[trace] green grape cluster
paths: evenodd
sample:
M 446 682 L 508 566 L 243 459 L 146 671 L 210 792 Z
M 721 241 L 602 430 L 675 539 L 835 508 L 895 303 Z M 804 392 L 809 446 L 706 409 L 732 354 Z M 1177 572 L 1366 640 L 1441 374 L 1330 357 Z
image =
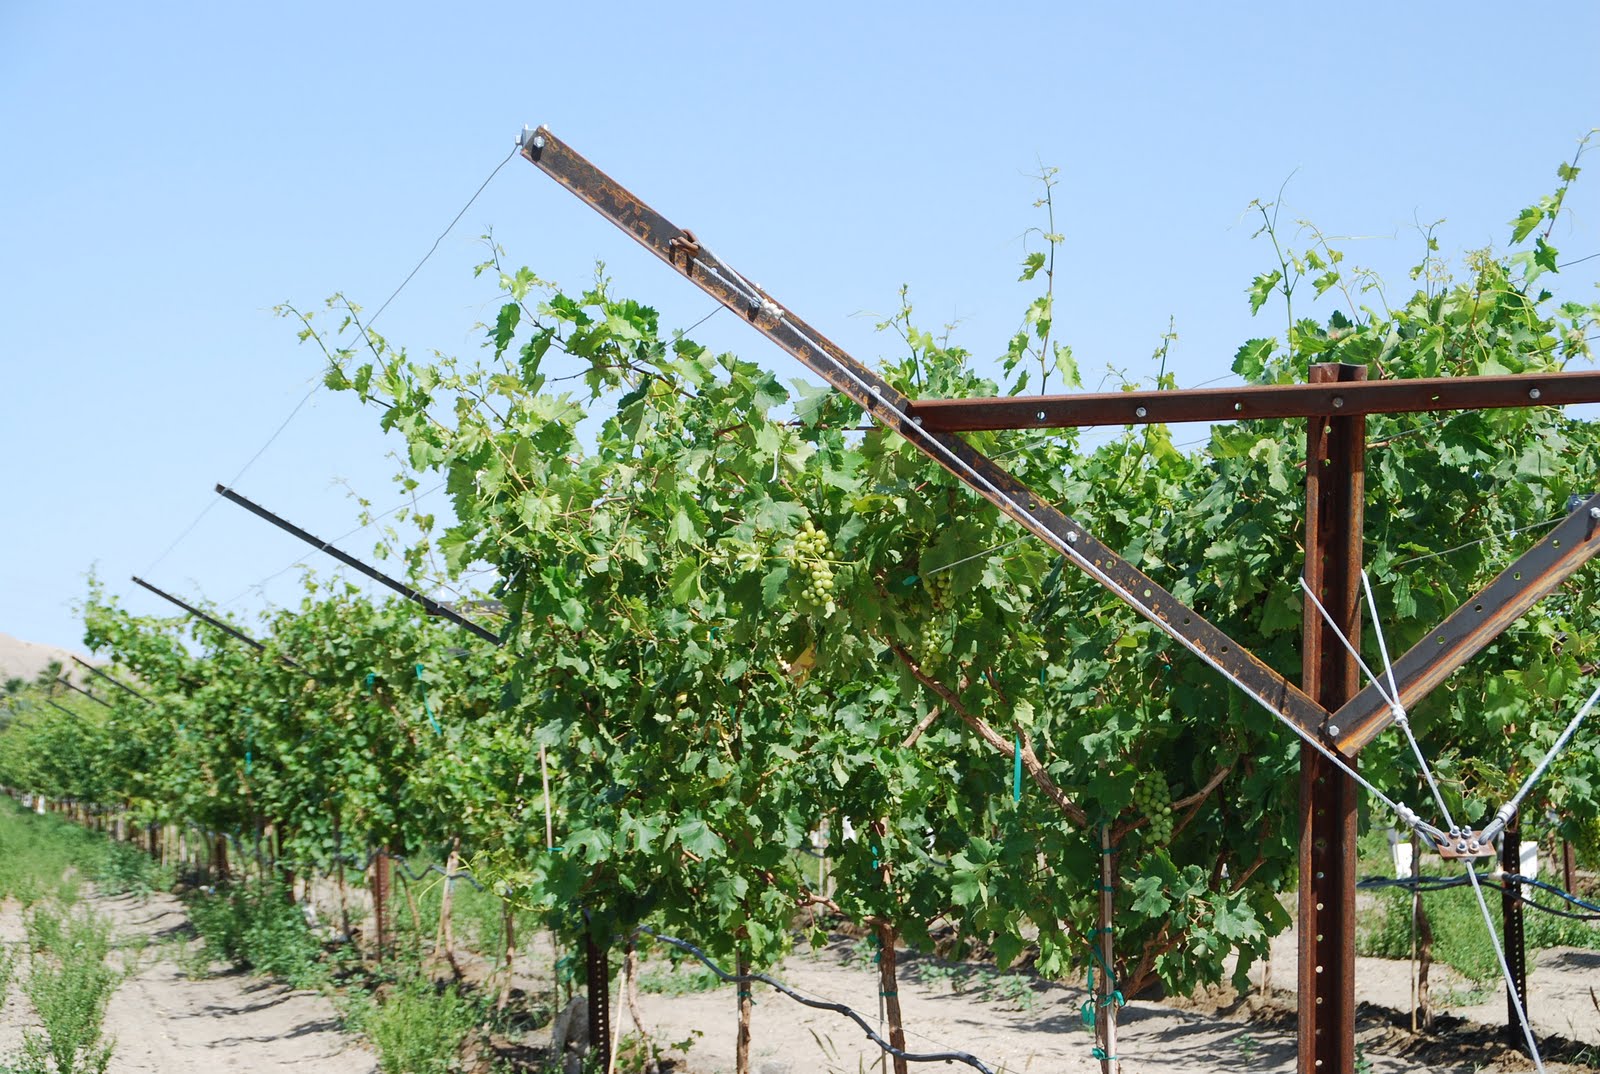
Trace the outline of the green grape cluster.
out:
M 1149 837 L 1154 845 L 1164 845 L 1170 841 L 1173 833 L 1173 810 L 1170 790 L 1164 778 L 1157 774 L 1140 780 L 1134 789 L 1133 800 L 1135 807 L 1149 819 Z
M 919 665 L 926 669 L 942 658 L 944 637 L 937 623 L 929 619 L 923 623 L 918 636 L 917 658 Z
M 951 605 L 953 579 L 950 571 L 943 569 L 936 569 L 922 577 L 923 584 L 930 596 L 933 607 L 936 612 L 945 612 Z
M 830 550 L 829 538 L 808 518 L 803 523 L 793 542 L 792 565 L 798 569 L 803 585 L 801 596 L 809 606 L 831 616 L 836 609 L 834 597 L 835 583 L 833 572 L 827 561 Z

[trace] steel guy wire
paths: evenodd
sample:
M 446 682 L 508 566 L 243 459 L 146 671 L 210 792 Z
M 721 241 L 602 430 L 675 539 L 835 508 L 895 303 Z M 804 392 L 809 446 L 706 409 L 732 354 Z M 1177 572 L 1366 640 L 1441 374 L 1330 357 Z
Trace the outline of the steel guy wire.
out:
M 1534 785 L 1545 773 L 1558 755 L 1566 746 L 1580 725 L 1600 698 L 1600 685 L 1595 690 L 1566 727 L 1551 748 L 1514 795 L 1497 813 L 1493 821 L 1483 830 L 1482 841 L 1486 842 L 1500 833 Z
M 1386 692 L 1381 682 L 1312 590 L 1302 574 L 1299 579 L 1299 585 L 1345 648 L 1365 673 L 1374 687 L 1395 712 L 1402 712 L 1395 697 Z M 1445 833 L 1424 821 L 1413 811 L 1401 803 L 1389 802 L 1380 792 L 1379 796 L 1387 803 L 1396 816 L 1410 827 L 1420 831 L 1435 841 L 1442 840 Z M 1375 793 L 1379 793 L 1362 778 L 1362 783 Z M 1445 810 L 1446 822 L 1453 832 L 1454 826 L 1448 821 L 1448 812 Z
M 368 330 L 409 283 L 437 250 L 440 244 L 496 176 L 518 151 L 518 147 L 513 147 L 512 151 L 495 167 L 437 237 L 428 250 L 366 323 Z M 322 385 L 320 376 L 262 446 L 254 453 L 228 484 L 232 487 L 271 446 L 310 399 L 315 395 Z M 211 498 L 194 518 L 156 559 L 146 566 L 143 572 L 147 574 L 164 560 L 190 534 L 217 503 L 216 498 Z
M 949 469 L 966 475 L 964 480 L 974 487 L 980 487 L 1017 511 L 1021 518 L 1009 517 L 1055 548 L 1162 631 L 1201 660 L 1281 722 L 1326 759 L 1369 791 L 1403 819 L 1416 814 L 1401 810 L 1394 801 L 1361 776 L 1334 751 L 1282 713 L 1263 696 L 1240 679 L 1208 653 L 1135 599 L 1133 594 L 1072 545 L 1034 518 L 1030 510 L 971 466 L 945 444 L 884 397 L 882 391 L 861 378 L 849 365 L 835 357 L 817 336 L 799 322 L 789 320 L 784 308 L 754 289 L 730 267 L 724 271 L 696 257 L 696 262 L 715 274 L 731 288 L 741 290 L 757 308 L 785 322 L 841 374 L 902 421 L 904 427 L 926 442 L 930 453 L 944 458 Z M 714 257 L 703 245 L 702 251 Z
M 1471 858 L 1466 858 L 1463 863 L 1477 901 L 1507 988 L 1507 992 L 1518 1018 L 1522 1032 L 1537 1071 L 1544 1074 L 1544 1065 L 1521 998 L 1504 952 L 1500 938 L 1497 934 Z
M 1359 573 L 1390 687 L 1388 698 L 1394 720 L 1401 728 L 1428 786 L 1445 824 L 1452 835 L 1457 834 L 1457 828 L 1430 766 L 1410 726 L 1409 718 L 1401 699 L 1372 589 L 1367 573 L 1364 569 Z

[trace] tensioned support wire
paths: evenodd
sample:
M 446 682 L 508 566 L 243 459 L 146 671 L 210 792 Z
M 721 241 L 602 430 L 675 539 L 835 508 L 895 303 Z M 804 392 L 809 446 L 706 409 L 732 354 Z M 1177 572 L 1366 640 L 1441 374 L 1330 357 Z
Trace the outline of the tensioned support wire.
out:
M 1469 835 L 1453 820 L 1430 764 L 1416 739 L 1402 702 L 1368 573 L 1361 571 L 1362 586 L 1384 666 L 1387 690 L 1334 620 L 1302 576 L 1299 585 L 1390 707 L 1396 723 L 1400 726 L 1448 830 L 1448 837 L 1416 818 L 1414 813 L 1396 810 L 1397 816 L 1437 845 L 1450 842 L 1464 843 Z M 1489 844 L 1503 830 L 1527 794 L 1563 750 L 1600 697 L 1600 687 L 1596 688 L 1514 796 L 1499 810 L 1493 822 L 1468 844 L 1474 849 Z M 1462 859 L 1467 879 L 1473 889 L 1521 1031 L 1537 1070 L 1544 1072 L 1542 1059 L 1519 991 L 1488 908 L 1472 858 Z
M 435 239 L 431 246 L 367 322 L 368 330 L 412 280 L 437 250 L 443 241 L 487 187 L 518 151 L 520 142 L 499 162 Z M 267 451 L 322 386 L 320 375 L 268 438 L 244 464 L 228 483 L 234 486 Z M 216 504 L 217 500 L 212 499 L 207 501 L 195 516 L 161 553 L 144 568 L 144 573 L 148 573 L 167 558 L 195 529 Z

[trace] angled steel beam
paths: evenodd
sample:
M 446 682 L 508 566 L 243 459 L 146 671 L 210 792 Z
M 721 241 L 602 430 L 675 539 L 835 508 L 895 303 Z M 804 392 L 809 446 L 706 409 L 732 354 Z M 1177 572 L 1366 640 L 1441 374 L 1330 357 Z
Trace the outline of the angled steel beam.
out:
M 1400 704 L 1408 710 L 1600 551 L 1600 494 L 1589 499 L 1485 587 L 1393 663 Z M 1378 686 L 1370 684 L 1336 711 L 1327 729 L 1339 751 L 1351 755 L 1375 738 L 1395 717 Z
M 1565 405 L 1600 401 L 1600 371 L 1571 372 L 1375 381 L 1331 384 L 1312 383 L 1224 388 L 1065 394 L 1022 397 L 917 400 L 910 403 L 910 414 L 927 429 L 941 432 L 1195 422 L 1219 422 L 1246 419 L 1324 417 Z
M 446 619 L 483 639 L 498 645 L 504 644 L 499 636 L 478 624 L 462 616 L 449 607 L 390 577 L 351 555 L 340 550 L 233 490 L 219 483 L 214 487 L 217 493 L 370 578 L 384 585 L 421 606 L 428 615 Z
M 76 685 L 63 676 L 58 678 L 57 682 L 83 695 L 101 706 L 109 708 L 113 707 L 109 703 Z
M 148 703 L 154 702 L 145 695 L 91 664 L 72 654 L 73 661 L 92 674 L 106 681 L 127 693 Z
M 521 155 L 718 301 L 747 320 L 761 333 L 1013 519 L 1059 551 L 1178 642 L 1242 686 L 1268 708 L 1313 736 L 1327 719 L 1327 712 L 1291 682 L 1091 535 L 1072 518 L 1043 502 L 1016 478 L 956 436 L 927 431 L 908 415 L 909 399 L 710 252 L 690 232 L 671 223 L 542 126 L 524 135 Z
M 135 583 L 179 607 L 192 616 L 203 621 L 234 638 L 260 651 L 265 651 L 265 645 L 231 626 L 136 576 L 132 576 L 131 580 Z

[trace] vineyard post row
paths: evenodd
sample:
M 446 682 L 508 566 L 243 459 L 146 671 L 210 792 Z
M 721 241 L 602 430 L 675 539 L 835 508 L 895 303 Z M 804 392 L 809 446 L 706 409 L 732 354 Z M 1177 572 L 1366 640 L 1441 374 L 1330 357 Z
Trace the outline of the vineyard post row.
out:
M 1600 374 L 1586 373 L 1452 378 L 1449 395 L 1433 382 L 1364 384 L 1365 366 L 1312 365 L 1309 384 L 1270 389 L 1297 402 L 1290 414 L 1308 417 L 1305 581 L 1335 622 L 1328 627 L 1309 602 L 1304 609 L 1301 690 L 1031 491 L 996 463 L 950 432 L 937 432 L 916 413 L 916 404 L 711 253 L 692 232 L 674 225 L 543 127 L 522 132 L 521 155 L 714 298 L 1022 526 L 1046 541 L 1127 604 L 1263 705 L 1301 737 L 1299 1025 L 1299 1074 L 1353 1074 L 1357 785 L 1352 780 L 1354 756 L 1395 717 L 1376 684 L 1362 691 L 1351 644 L 1359 644 L 1366 415 L 1370 414 L 1525 407 L 1600 401 Z M 1402 706 L 1419 701 L 1600 550 L 1600 496 L 1596 496 L 1394 663 Z M 1184 407 L 1183 421 L 1229 421 L 1245 413 L 1244 392 L 1186 392 L 1180 389 L 1084 398 L 1076 414 L 1060 413 L 1061 397 L 1018 400 L 932 400 L 959 429 L 1037 429 L 1173 421 L 1168 405 Z M 1103 1070 L 1115 1069 L 1115 1006 L 1106 998 L 1096 1004 Z M 1475 857 L 1494 854 L 1474 845 Z

